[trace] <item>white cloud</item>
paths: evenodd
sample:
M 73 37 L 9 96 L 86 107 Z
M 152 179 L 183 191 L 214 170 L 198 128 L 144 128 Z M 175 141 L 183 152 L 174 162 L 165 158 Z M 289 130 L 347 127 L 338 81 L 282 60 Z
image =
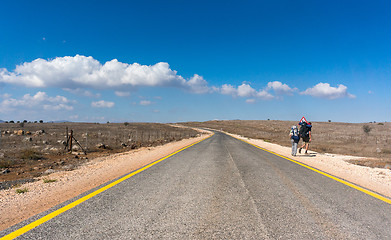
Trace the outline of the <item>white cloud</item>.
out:
M 285 95 L 283 94 L 289 95 L 293 95 L 293 92 L 297 91 L 297 88 L 291 88 L 286 84 L 284 84 L 278 81 L 272 81 L 274 82 L 270 82 L 267 84 L 267 88 L 268 90 L 272 89 L 276 94 L 281 95 Z
M 39 91 L 34 95 L 26 94 L 20 99 L 11 98 L 10 95 L 7 95 L 7 98 L 0 103 L 0 111 L 4 112 L 9 111 L 13 111 L 19 109 L 30 109 L 39 111 L 40 110 L 55 110 L 53 111 L 62 110 L 74 110 L 72 105 L 76 101 L 69 101 L 66 97 L 57 95 L 56 97 L 50 97 L 44 92 Z
M 341 84 L 338 85 L 338 87 L 331 87 L 329 83 L 320 83 L 311 88 L 309 88 L 299 94 L 305 95 L 309 95 L 315 97 L 323 98 L 328 99 L 335 99 L 347 97 L 350 98 L 355 98 L 355 95 L 353 95 L 347 92 L 347 87 Z
M 140 103 L 140 105 L 147 106 L 147 105 L 151 105 L 153 103 L 151 101 L 145 100 L 141 100 Z
M 255 103 L 256 100 L 254 99 L 248 99 L 247 98 L 246 103 Z
M 91 105 L 92 107 L 101 108 L 111 108 L 116 104 L 113 102 L 108 101 L 100 100 L 102 101 L 92 102 Z
M 263 90 L 257 91 L 248 84 L 244 83 L 243 84 L 239 86 L 236 88 L 233 86 L 229 84 L 225 84 L 217 91 L 225 95 L 230 95 L 234 97 L 254 97 L 259 98 L 265 100 L 269 100 L 274 98 L 274 96 L 265 90 Z
M 191 92 L 199 94 L 208 93 L 210 90 L 208 86 L 208 82 L 207 81 L 203 79 L 203 77 L 196 74 L 190 79 L 190 80 L 186 82 L 187 89 Z
M 274 96 L 265 90 L 261 90 L 263 91 L 259 91 L 257 94 L 257 98 L 258 97 L 264 100 L 270 100 L 274 98 Z
M 228 84 L 224 84 L 223 86 L 222 84 L 221 91 L 220 89 L 221 94 L 227 95 L 231 95 L 233 96 L 237 95 L 237 91 L 232 85 Z
M 250 85 L 244 83 L 238 87 L 237 91 L 237 95 L 241 97 L 251 97 L 255 95 L 256 95 L 256 90 L 251 87 Z
M 150 66 L 134 63 L 132 64 L 122 63 L 115 59 L 102 64 L 93 58 L 79 55 L 73 57 L 69 56 L 56 58 L 51 60 L 37 59 L 31 62 L 26 62 L 16 67 L 15 71 L 11 72 L 4 68 L 0 69 L 0 82 L 31 87 L 58 87 L 68 89 L 86 88 L 101 89 L 128 89 L 145 86 L 153 87 L 157 86 L 181 88 L 194 93 L 205 93 L 209 91 L 208 83 L 200 76 L 196 74 L 188 80 L 177 74 L 177 71 L 171 70 L 168 63 L 164 62 L 160 62 Z
M 101 97 L 101 94 L 97 93 L 93 93 L 90 91 L 81 89 L 81 88 L 72 89 L 70 88 L 63 88 L 63 90 L 79 96 L 83 96 L 90 97 L 98 98 Z
M 127 91 L 123 92 L 125 91 L 115 91 L 115 95 L 116 95 L 120 97 L 129 97 L 130 96 L 130 92 L 125 92 Z

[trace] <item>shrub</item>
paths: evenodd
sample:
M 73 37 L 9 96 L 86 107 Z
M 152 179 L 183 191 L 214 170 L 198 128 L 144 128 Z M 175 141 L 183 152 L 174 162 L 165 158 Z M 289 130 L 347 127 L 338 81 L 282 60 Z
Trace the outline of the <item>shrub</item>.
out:
M 28 192 L 28 189 L 26 188 L 22 188 L 24 189 L 16 189 L 16 193 L 21 194 Z
M 50 183 L 58 181 L 55 179 L 48 179 L 44 178 L 43 181 L 45 183 Z
M 0 161 L 0 168 L 8 168 L 12 166 L 12 161 L 7 159 L 3 159 L 1 160 Z
M 41 154 L 41 153 L 38 152 L 34 150 L 30 149 L 26 149 L 21 152 L 21 158 L 27 160 L 38 160 L 43 158 Z
M 369 134 L 369 132 L 373 129 L 368 125 L 363 125 L 363 128 L 362 126 L 364 133 Z

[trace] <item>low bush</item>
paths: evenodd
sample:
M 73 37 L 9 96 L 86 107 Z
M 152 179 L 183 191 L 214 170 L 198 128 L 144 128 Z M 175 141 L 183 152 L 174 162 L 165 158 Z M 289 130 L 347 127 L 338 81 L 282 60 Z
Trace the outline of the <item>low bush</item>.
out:
M 50 183 L 58 181 L 55 179 L 48 179 L 44 178 L 43 181 L 45 183 Z
M 28 189 L 26 188 L 22 188 L 24 189 L 16 189 L 16 193 L 21 194 L 28 192 Z
M 36 151 L 31 149 L 28 149 L 21 151 L 21 155 L 20 157 L 25 160 L 38 160 L 43 158 L 41 154 L 42 153 L 40 153 Z

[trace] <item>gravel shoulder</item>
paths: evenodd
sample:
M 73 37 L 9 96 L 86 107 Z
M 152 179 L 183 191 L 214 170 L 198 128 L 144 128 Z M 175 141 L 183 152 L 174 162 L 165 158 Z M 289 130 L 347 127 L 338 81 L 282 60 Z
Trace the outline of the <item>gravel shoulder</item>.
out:
M 243 140 L 281 155 L 310 166 L 337 177 L 378 193 L 387 197 L 391 198 L 391 170 L 382 168 L 374 168 L 356 165 L 348 162 L 354 160 L 366 159 L 368 158 L 324 153 L 326 154 L 319 153 L 309 150 L 309 154 L 297 154 L 295 157 L 291 155 L 291 148 L 282 146 L 275 144 L 266 142 L 262 140 L 246 138 L 235 134 L 225 133 L 242 140 Z M 302 141 L 298 144 L 301 145 Z
M 26 183 L 20 186 L 19 189 L 28 189 L 28 191 L 22 194 L 17 194 L 15 188 L 0 190 L 0 230 L 3 230 L 30 217 L 47 210 L 86 191 L 133 171 L 170 154 L 186 146 L 205 138 L 209 136 L 210 132 L 203 131 L 200 137 L 182 140 L 177 142 L 173 142 L 160 146 L 154 147 L 142 148 L 123 153 L 115 154 L 105 157 L 101 157 L 93 159 L 72 171 L 59 171 L 39 178 L 34 182 Z M 56 180 L 54 182 L 44 183 L 44 179 Z

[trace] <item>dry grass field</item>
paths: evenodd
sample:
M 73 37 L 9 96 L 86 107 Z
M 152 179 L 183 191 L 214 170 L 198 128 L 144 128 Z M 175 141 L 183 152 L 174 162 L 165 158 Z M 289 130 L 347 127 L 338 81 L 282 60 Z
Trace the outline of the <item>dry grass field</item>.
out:
M 374 167 L 385 167 L 389 168 L 391 165 L 391 123 L 350 123 L 328 122 L 312 122 L 312 141 L 309 148 L 320 153 L 326 153 L 347 155 L 367 157 L 365 160 L 353 162 L 356 164 Z M 227 121 L 218 121 L 196 122 L 180 123 L 184 125 L 196 127 L 204 127 L 221 130 L 251 138 L 263 140 L 285 146 L 290 146 L 289 133 L 291 126 L 297 124 L 297 122 L 289 121 L 259 120 L 231 120 Z
M 0 143 L 0 182 L 24 179 L 24 181 L 33 181 L 33 177 L 38 177 L 53 170 L 72 170 L 78 165 L 87 161 L 92 158 L 143 147 L 149 147 L 183 139 L 197 136 L 198 132 L 191 129 L 174 127 L 166 124 L 150 123 L 110 123 L 106 124 L 86 123 L 0 123 L 1 136 Z M 66 127 L 74 132 L 74 137 L 86 151 L 88 155 L 85 155 L 79 146 L 73 141 L 73 155 L 65 150 L 66 139 Z

